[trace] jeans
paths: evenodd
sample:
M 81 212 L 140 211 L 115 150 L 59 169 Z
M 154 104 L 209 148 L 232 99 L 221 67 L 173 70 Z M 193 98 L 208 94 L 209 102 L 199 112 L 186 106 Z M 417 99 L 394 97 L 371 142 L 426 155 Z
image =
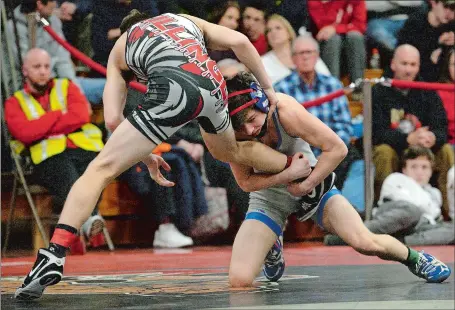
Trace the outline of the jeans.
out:
M 351 82 L 363 77 L 366 64 L 366 53 L 364 37 L 360 32 L 352 31 L 344 35 L 334 34 L 329 40 L 321 42 L 321 57 L 334 77 L 340 78 L 340 69 L 342 54 L 343 51 L 344 53 L 348 72 Z
M 88 100 L 92 105 L 96 105 L 101 104 L 104 88 L 106 82 L 106 78 L 93 78 L 77 77 L 76 79 L 82 90 Z
M 366 33 L 366 37 L 378 43 L 386 48 L 390 50 L 394 50 L 397 44 L 397 35 L 399 31 L 403 26 L 406 20 L 406 19 L 399 20 L 395 20 L 383 18 L 377 19 L 372 19 L 368 21 L 368 25 Z

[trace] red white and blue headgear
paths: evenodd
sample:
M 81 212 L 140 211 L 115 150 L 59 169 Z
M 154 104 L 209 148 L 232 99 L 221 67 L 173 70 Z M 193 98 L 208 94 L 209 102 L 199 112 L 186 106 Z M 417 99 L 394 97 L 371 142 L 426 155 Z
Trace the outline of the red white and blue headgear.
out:
M 250 88 L 238 91 L 233 92 L 228 95 L 228 99 L 238 95 L 250 93 L 251 100 L 240 106 L 235 109 L 229 113 L 230 117 L 249 107 L 253 105 L 256 108 L 262 112 L 268 113 L 269 109 L 269 101 L 267 97 L 260 86 L 255 82 L 251 82 Z

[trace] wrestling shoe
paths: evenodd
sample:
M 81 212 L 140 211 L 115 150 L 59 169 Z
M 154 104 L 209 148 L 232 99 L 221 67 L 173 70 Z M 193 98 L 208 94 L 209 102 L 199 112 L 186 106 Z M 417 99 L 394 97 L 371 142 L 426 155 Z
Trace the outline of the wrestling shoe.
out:
M 285 261 L 283 255 L 283 237 L 284 236 L 280 235 L 266 256 L 263 268 L 263 272 L 265 276 L 269 281 L 273 282 L 277 282 L 282 276 L 284 272 L 285 268 Z
M 316 212 L 321 201 L 323 197 L 326 193 L 332 189 L 335 184 L 336 179 L 336 175 L 333 171 L 330 175 L 325 178 L 323 182 L 322 182 L 314 188 L 312 192 L 306 195 L 299 198 L 299 202 L 301 203 L 301 208 L 295 213 L 298 220 L 302 222 L 308 219 Z
M 62 278 L 63 272 L 63 267 L 65 262 L 65 258 L 59 258 L 47 249 L 42 248 L 38 252 L 37 259 L 32 269 L 25 279 L 21 287 L 17 289 L 14 295 L 16 299 L 25 300 L 32 300 L 40 297 L 47 286 L 58 284 Z
M 417 276 L 426 280 L 431 283 L 441 283 L 449 277 L 451 273 L 451 269 L 447 265 L 443 263 L 433 256 L 422 251 L 419 254 L 419 259 L 417 263 L 413 265 L 408 267 L 411 272 Z

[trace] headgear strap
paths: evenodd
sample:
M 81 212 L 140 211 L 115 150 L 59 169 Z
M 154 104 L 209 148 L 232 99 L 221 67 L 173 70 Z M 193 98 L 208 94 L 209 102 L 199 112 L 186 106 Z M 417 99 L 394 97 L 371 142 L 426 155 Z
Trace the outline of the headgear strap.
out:
M 250 88 L 238 91 L 233 92 L 228 95 L 228 99 L 233 97 L 239 95 L 250 93 L 253 99 L 242 105 L 238 107 L 229 113 L 230 117 L 249 107 L 255 104 L 259 110 L 266 113 L 268 110 L 268 99 L 256 83 L 252 82 Z

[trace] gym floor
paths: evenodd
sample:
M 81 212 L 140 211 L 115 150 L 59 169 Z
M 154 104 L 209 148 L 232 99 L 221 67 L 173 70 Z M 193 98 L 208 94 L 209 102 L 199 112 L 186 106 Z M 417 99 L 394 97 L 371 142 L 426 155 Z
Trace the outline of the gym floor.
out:
M 65 267 L 65 276 L 59 284 L 47 288 L 42 298 L 34 301 L 20 302 L 13 298 L 14 291 L 19 286 L 35 260 L 35 256 L 3 258 L 1 265 L 1 309 L 8 309 L 455 309 L 453 273 L 443 284 L 429 284 L 410 273 L 404 265 L 361 255 L 348 247 L 327 247 L 317 243 L 285 244 L 284 253 L 287 267 L 283 278 L 277 283 L 271 283 L 260 277 L 255 287 L 242 289 L 229 289 L 227 277 L 231 247 L 200 247 L 170 250 L 146 249 L 131 250 L 117 249 L 112 253 L 105 251 L 90 252 L 83 256 L 68 256 Z M 455 246 L 433 246 L 415 249 L 423 249 L 454 268 Z

